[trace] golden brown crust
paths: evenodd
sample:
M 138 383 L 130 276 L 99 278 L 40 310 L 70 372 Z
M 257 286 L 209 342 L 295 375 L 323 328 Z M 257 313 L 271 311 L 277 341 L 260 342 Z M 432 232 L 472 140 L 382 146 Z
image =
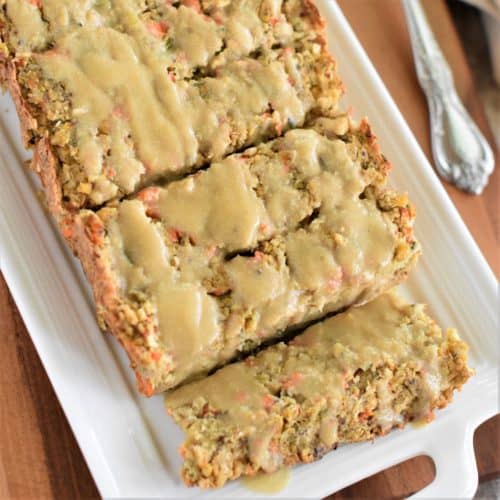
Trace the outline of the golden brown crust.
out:
M 61 185 L 58 178 L 57 169 L 57 164 L 58 160 L 52 150 L 49 138 L 42 138 L 37 140 L 33 135 L 33 131 L 37 129 L 37 121 L 32 115 L 22 93 L 18 79 L 18 75 L 16 63 L 13 59 L 10 59 L 4 55 L 0 55 L 0 82 L 9 92 L 14 102 L 19 119 L 22 138 L 24 146 L 28 148 L 33 146 L 33 157 L 31 163 L 32 170 L 38 174 L 44 188 L 49 211 L 57 218 L 64 214 L 64 210 L 62 202 L 62 196 Z M 19 60 L 18 64 L 23 64 Z
M 22 137 L 25 147 L 29 147 L 33 146 L 33 157 L 31 163 L 32 170 L 38 174 L 44 188 L 49 210 L 57 219 L 64 214 L 65 210 L 63 206 L 61 185 L 59 181 L 57 169 L 58 161 L 52 149 L 49 138 L 34 139 L 33 131 L 37 129 L 37 120 L 33 117 L 23 96 L 17 76 L 17 70 L 15 62 L 2 57 L 0 61 L 0 76 L 3 85 L 7 88 L 11 95 L 14 102 L 19 119 Z
M 319 32 L 317 41 L 321 43 L 326 46 L 327 42 L 326 37 L 326 23 L 324 19 L 321 15 L 314 1 L 312 0 L 303 0 L 304 10 L 305 14 L 310 21 L 312 26 Z
M 323 48 L 325 58 L 328 62 L 327 66 L 332 65 L 335 69 L 337 66 L 336 60 L 333 55 L 328 49 L 328 42 L 326 28 L 326 22 L 319 11 L 314 0 L 301 0 L 304 7 L 305 14 L 311 23 L 314 29 L 318 32 L 316 40 Z M 345 87 L 343 82 L 337 77 L 338 90 L 341 96 L 345 91 Z
M 10 93 L 15 105 L 17 113 L 19 117 L 23 142 L 26 148 L 30 146 L 33 138 L 33 132 L 37 127 L 37 121 L 31 114 L 22 94 L 21 88 L 18 81 L 17 74 L 17 69 L 15 60 L 3 58 L 0 75 L 2 76 L 3 84 Z
M 0 84 L 4 90 L 6 88 L 7 72 L 7 68 L 8 56 L 0 51 Z
M 370 124 L 367 117 L 364 117 L 361 121 L 358 126 L 359 130 L 364 136 L 366 138 L 366 142 L 370 149 L 373 155 L 380 164 L 385 164 L 387 174 L 392 167 L 392 166 L 385 156 L 381 153 L 380 146 L 378 142 L 376 134 L 374 133 Z
M 154 391 L 149 375 L 142 369 L 145 365 L 144 358 L 150 358 L 150 351 L 143 341 L 139 342 L 127 332 L 127 325 L 123 317 L 123 311 L 128 307 L 121 298 L 118 280 L 114 272 L 109 255 L 107 255 L 104 243 L 105 235 L 104 223 L 96 214 L 90 211 L 86 211 L 75 214 L 66 214 L 60 221 L 61 231 L 71 249 L 79 259 L 87 279 L 93 292 L 98 321 L 102 330 L 109 331 L 122 345 L 129 358 L 132 367 L 135 371 L 139 391 L 150 397 Z M 145 318 L 148 323 L 149 318 Z
M 19 119 L 22 138 L 25 147 L 29 147 L 33 146 L 33 157 L 31 163 L 32 170 L 38 174 L 44 188 L 49 210 L 57 219 L 64 214 L 65 210 L 63 206 L 61 185 L 58 178 L 57 167 L 58 161 L 51 147 L 49 138 L 42 138 L 37 140 L 33 135 L 33 131 L 37 129 L 37 121 L 32 115 L 22 93 L 17 75 L 18 73 L 15 61 L 4 56 L 0 56 L 0 78 L 2 85 L 6 87 L 9 92 L 14 102 Z
M 32 170 L 37 173 L 43 185 L 48 206 L 50 211 L 56 219 L 64 215 L 66 210 L 63 206 L 61 185 L 58 179 L 57 167 L 58 161 L 53 151 L 48 138 L 41 138 L 35 144 L 31 166 Z
M 102 256 L 102 242 L 97 235 L 104 235 L 104 225 L 100 218 L 95 214 L 88 212 L 85 217 L 75 217 L 67 216 L 62 223 L 62 231 L 71 248 L 75 251 L 81 262 L 87 277 L 92 286 L 94 293 L 95 302 L 101 306 L 101 313 L 106 315 L 106 322 L 112 324 L 116 321 L 113 312 L 116 308 L 117 302 L 116 298 L 119 294 L 114 276 L 108 261 Z

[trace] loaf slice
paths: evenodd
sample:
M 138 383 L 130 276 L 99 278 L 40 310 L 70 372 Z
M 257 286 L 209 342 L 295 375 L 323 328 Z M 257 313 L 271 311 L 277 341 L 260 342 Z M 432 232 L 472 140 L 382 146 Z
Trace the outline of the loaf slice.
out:
M 108 201 L 122 198 L 157 180 L 178 177 L 240 149 L 280 135 L 287 129 L 302 125 L 308 116 L 320 113 L 332 113 L 341 92 L 341 85 L 335 73 L 335 64 L 326 49 L 322 22 L 315 8 L 307 9 L 308 2 L 267 3 L 251 2 L 244 8 L 259 10 L 244 18 L 253 26 L 241 26 L 232 7 L 218 8 L 219 20 L 223 22 L 225 10 L 228 26 L 219 29 L 215 20 L 192 8 L 181 6 L 139 11 L 133 0 L 112 0 L 99 3 L 99 13 L 83 15 L 71 25 L 71 21 L 78 11 L 72 2 L 64 8 L 76 10 L 66 14 L 69 26 L 47 28 L 45 20 L 37 29 L 29 13 L 16 22 L 11 19 L 15 8 L 38 9 L 29 0 L 8 0 L 3 12 L 4 63 L 1 74 L 16 103 L 26 144 L 35 146 L 33 166 L 45 185 L 49 208 L 56 215 L 83 207 L 96 208 Z M 200 32 L 191 17 L 208 24 L 223 38 L 229 36 L 235 39 L 220 39 L 213 57 L 198 53 L 196 63 L 188 63 L 187 48 L 193 52 L 208 45 L 199 43 Z M 39 51 L 23 52 L 11 40 L 29 26 L 33 31 L 47 29 L 49 40 L 42 43 Z M 287 36 L 282 40 L 259 35 L 266 20 L 276 10 L 280 22 L 271 22 L 273 26 L 286 25 Z M 177 41 L 159 40 L 146 29 L 153 23 L 164 23 Z M 42 11 L 48 19 L 59 19 L 63 6 L 58 2 L 42 2 Z M 236 41 L 246 33 L 250 39 L 246 50 L 239 50 Z M 46 12 L 48 5 L 58 6 L 50 17 Z
M 284 137 L 233 155 L 203 171 L 167 185 L 147 188 L 131 199 L 95 212 L 83 210 L 64 223 L 64 233 L 81 262 L 92 286 L 101 326 L 114 334 L 127 350 L 142 392 L 149 395 L 173 387 L 187 379 L 203 374 L 293 327 L 349 305 L 363 303 L 405 278 L 420 251 L 412 230 L 414 212 L 405 196 L 383 188 L 389 165 L 378 150 L 367 122 L 355 129 L 344 115 L 335 119 L 319 118 L 312 129 L 298 129 L 287 132 Z
M 460 388 L 472 374 L 466 363 L 467 347 L 454 330 L 442 331 L 424 311 L 424 306 L 407 304 L 392 294 L 386 294 L 363 306 L 352 309 L 316 324 L 287 344 L 281 343 L 268 348 L 242 362 L 226 366 L 208 378 L 189 384 L 167 395 L 165 401 L 168 412 L 187 434 L 181 451 L 183 457 L 182 476 L 188 486 L 220 487 L 227 481 L 245 475 L 275 471 L 281 467 L 317 460 L 340 443 L 370 440 L 412 420 L 431 421 L 435 408 L 442 408 L 450 402 L 453 391 Z
M 62 37 L 84 27 L 106 27 L 132 36 L 158 54 L 167 69 L 176 78 L 188 78 L 196 74 L 210 74 L 229 61 L 274 48 L 315 43 L 319 46 L 324 44 L 324 23 L 313 3 L 308 0 L 188 0 L 175 1 L 155 0 L 102 0 L 96 1 L 66 0 L 62 1 L 2 0 L 0 4 L 0 35 L 3 41 L 4 57 L 14 57 L 47 50 L 55 46 Z

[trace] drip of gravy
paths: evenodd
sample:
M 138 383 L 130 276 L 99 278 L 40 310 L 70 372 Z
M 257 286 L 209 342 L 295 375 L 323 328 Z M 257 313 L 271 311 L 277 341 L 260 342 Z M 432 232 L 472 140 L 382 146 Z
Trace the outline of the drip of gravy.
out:
M 288 467 L 284 467 L 275 472 L 267 474 L 260 474 L 243 478 L 241 481 L 245 488 L 253 492 L 265 494 L 276 494 L 283 490 L 287 485 L 290 479 L 290 470 Z

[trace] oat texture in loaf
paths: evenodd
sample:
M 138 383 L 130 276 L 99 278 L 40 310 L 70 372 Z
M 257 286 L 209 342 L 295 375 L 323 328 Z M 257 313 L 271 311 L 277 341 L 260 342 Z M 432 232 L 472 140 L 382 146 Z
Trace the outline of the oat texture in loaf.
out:
M 149 395 L 173 387 L 186 380 L 205 373 L 253 349 L 267 340 L 281 336 L 286 330 L 345 307 L 366 302 L 405 278 L 420 252 L 412 230 L 414 212 L 406 196 L 384 188 L 389 164 L 380 153 L 367 122 L 355 128 L 344 115 L 335 119 L 319 118 L 311 129 L 289 130 L 283 137 L 229 157 L 206 170 L 166 185 L 147 188 L 132 198 L 96 212 L 84 210 L 66 220 L 64 233 L 83 265 L 93 290 L 101 325 L 115 335 L 127 350 L 142 392 Z
M 183 458 L 182 477 L 187 485 L 209 488 L 222 486 L 228 480 L 261 472 L 273 472 L 284 466 L 317 460 L 341 443 L 370 440 L 410 421 L 428 421 L 432 419 L 434 410 L 446 406 L 451 399 L 453 391 L 460 388 L 471 374 L 466 358 L 467 347 L 454 330 L 442 331 L 430 317 L 425 314 L 424 306 L 407 304 L 391 294 L 381 296 L 368 304 L 348 311 L 316 324 L 287 344 L 282 343 L 268 348 L 242 362 L 226 366 L 208 378 L 184 386 L 168 394 L 165 401 L 168 412 L 186 433 L 186 439 L 180 451 Z

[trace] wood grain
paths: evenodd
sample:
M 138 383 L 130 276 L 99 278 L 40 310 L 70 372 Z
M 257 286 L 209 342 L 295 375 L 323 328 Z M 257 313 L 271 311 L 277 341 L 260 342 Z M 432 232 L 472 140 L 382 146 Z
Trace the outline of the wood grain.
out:
M 0 330 L 3 334 L 0 350 L 2 365 L 0 372 L 0 498 L 56 498 L 65 499 L 98 497 L 98 492 L 47 376 L 10 294 L 2 277 L 0 277 Z
M 0 332 L 4 335 L 0 347 L 1 364 L 0 372 L 0 498 L 98 498 L 98 492 L 32 343 L 4 282 L 0 276 Z M 407 32 L 399 0 L 338 0 L 341 6 L 416 136 L 426 154 L 430 157 L 429 129 L 426 103 L 416 81 Z M 498 236 L 498 186 L 499 176 L 498 169 L 484 195 L 480 197 L 468 196 L 447 185 L 448 191 L 497 276 L 500 271 Z M 421 488 L 432 480 L 434 472 L 433 462 L 427 457 L 418 457 L 364 480 L 337 493 L 332 498 L 402 498 Z M 444 2 L 440 0 L 426 0 L 427 11 L 445 53 L 452 66 L 458 89 L 467 107 L 487 136 L 491 138 L 482 109 L 475 92 L 472 78 L 461 47 Z M 495 417 L 481 426 L 477 431 L 474 439 L 479 471 L 481 479 L 497 477 L 500 470 L 500 459 L 498 453 L 500 417 Z M 392 159 L 396 165 L 399 159 Z

